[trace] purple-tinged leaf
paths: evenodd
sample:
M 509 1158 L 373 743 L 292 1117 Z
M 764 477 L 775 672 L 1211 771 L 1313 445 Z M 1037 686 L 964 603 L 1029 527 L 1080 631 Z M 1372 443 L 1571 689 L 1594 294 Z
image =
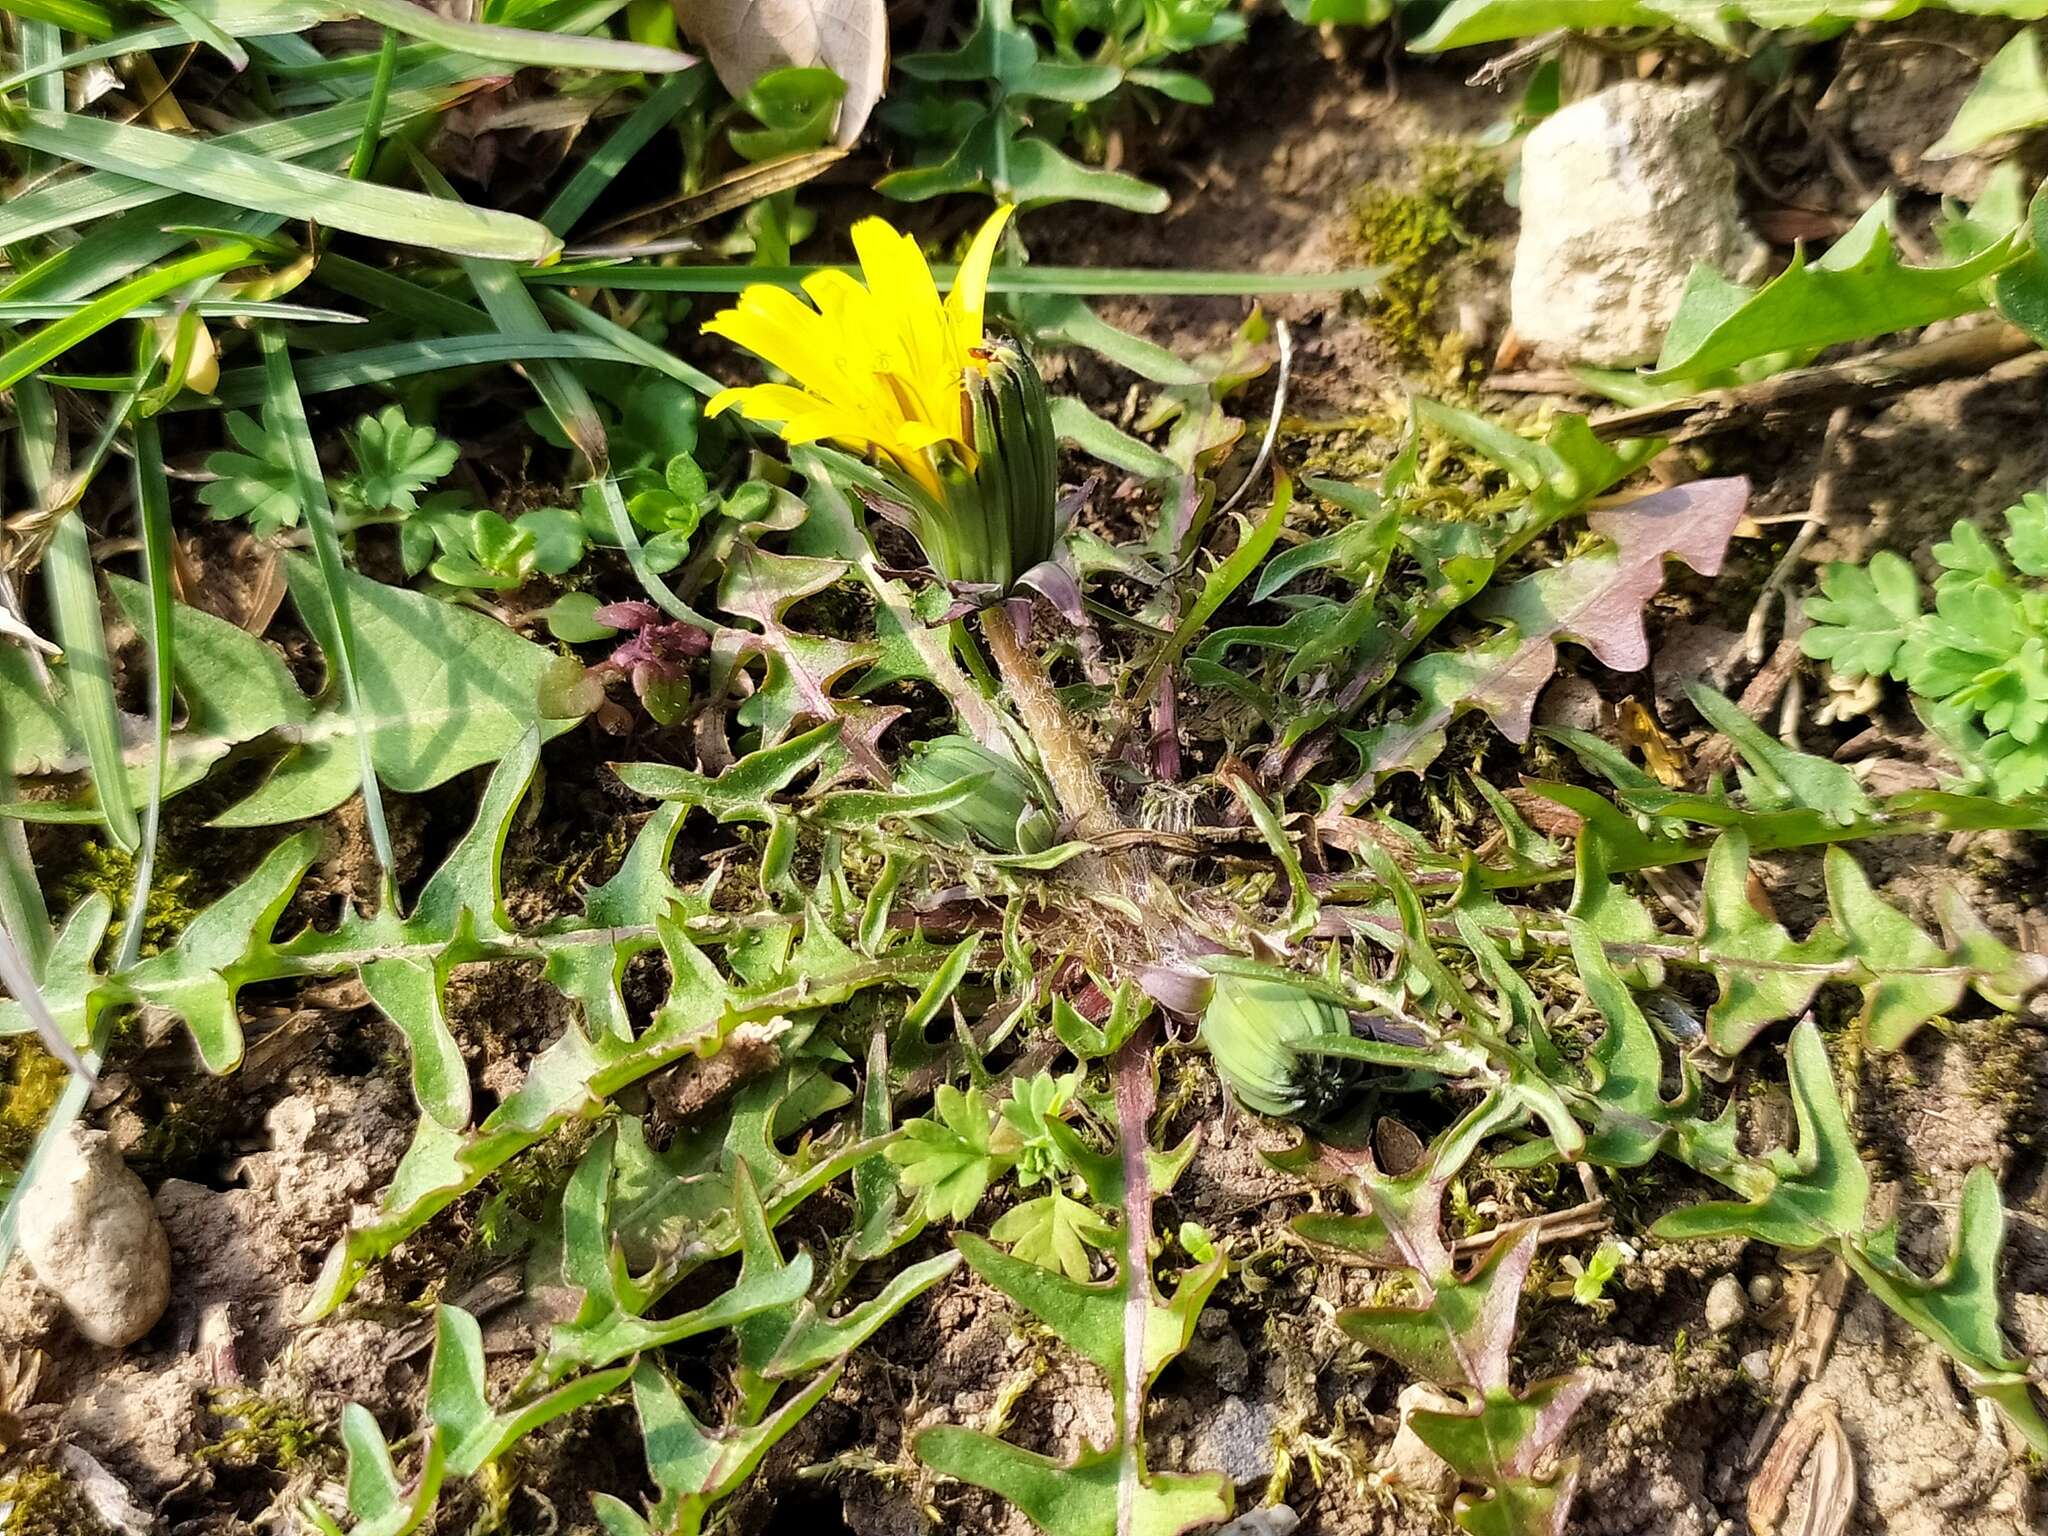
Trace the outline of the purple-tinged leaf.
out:
M 1037 592 L 1071 625 L 1078 628 L 1087 622 L 1079 582 L 1069 565 L 1061 557 L 1042 561 L 1028 569 L 1017 578 L 1017 585 Z
M 737 617 L 752 620 L 761 630 L 740 643 L 767 658 L 767 673 L 758 692 L 739 711 L 742 722 L 760 728 L 765 743 L 776 743 L 801 721 L 827 722 L 858 714 L 862 707 L 833 697 L 832 688 L 848 672 L 875 659 L 875 646 L 797 633 L 783 623 L 783 616 L 794 603 L 830 588 L 849 572 L 846 561 L 774 554 L 743 538 L 732 549 L 719 593 L 720 606 Z M 873 743 L 878 731 L 851 729 L 841 742 L 855 765 L 874 782 L 887 784 L 891 776 Z
M 1614 545 L 1609 552 L 1582 557 L 1516 582 L 1472 607 L 1473 616 L 1502 624 L 1501 632 L 1465 649 L 1430 653 L 1408 664 L 1399 677 L 1421 697 L 1415 709 L 1359 738 L 1366 764 L 1360 785 L 1399 771 L 1420 771 L 1440 752 L 1449 723 L 1470 708 L 1483 709 L 1512 742 L 1527 741 L 1536 697 L 1555 671 L 1558 642 L 1568 639 L 1586 647 L 1603 664 L 1620 671 L 1640 671 L 1650 660 L 1642 610 L 1662 587 L 1664 560 L 1676 556 L 1704 577 L 1719 574 L 1726 547 L 1747 506 L 1748 482 L 1736 476 L 1679 486 L 1588 515 L 1588 525 Z M 1337 793 L 1332 803 L 1355 804 L 1355 785 Z

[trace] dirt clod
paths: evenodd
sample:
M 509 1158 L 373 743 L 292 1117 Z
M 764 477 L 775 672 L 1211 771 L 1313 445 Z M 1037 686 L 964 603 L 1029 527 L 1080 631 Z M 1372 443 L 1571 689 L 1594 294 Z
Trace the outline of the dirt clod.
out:
M 171 1250 L 144 1184 L 129 1169 L 104 1132 L 77 1130 L 55 1143 L 17 1210 L 21 1248 L 38 1281 L 57 1297 L 82 1335 L 92 1343 L 123 1348 L 146 1335 L 170 1301 Z
M 1418 1382 L 1403 1388 L 1398 1399 L 1399 1427 L 1385 1454 L 1383 1472 L 1388 1482 L 1425 1499 L 1440 1502 L 1448 1499 L 1457 1487 L 1458 1477 L 1451 1467 L 1415 1433 L 1410 1419 L 1417 1408 L 1433 1411 L 1458 1412 L 1462 1405 L 1429 1384 Z

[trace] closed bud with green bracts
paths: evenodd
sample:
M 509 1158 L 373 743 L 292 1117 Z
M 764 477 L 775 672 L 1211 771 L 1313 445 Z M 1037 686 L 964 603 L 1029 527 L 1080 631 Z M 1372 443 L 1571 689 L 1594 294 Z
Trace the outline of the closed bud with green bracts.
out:
M 981 780 L 966 800 L 945 810 L 919 818 L 923 826 L 941 840 L 957 843 L 973 840 L 999 853 L 1038 853 L 1052 844 L 1056 823 L 1047 809 L 1052 799 L 1033 774 L 1019 764 L 964 736 L 948 735 L 919 744 L 899 771 L 897 785 L 906 792 L 921 793 L 948 788 L 967 779 Z
M 965 433 L 975 452 L 972 469 L 949 455 L 939 468 L 942 491 L 937 520 L 928 512 L 918 518 L 917 536 L 938 572 L 950 582 L 1007 591 L 1018 578 L 1052 556 L 1056 537 L 1057 446 L 1046 389 L 1033 361 L 1016 343 L 990 338 L 964 379 Z
M 1318 1037 L 1350 1035 L 1350 1020 L 1345 1010 L 1285 981 L 1226 974 L 1215 977 L 1214 990 L 1199 1028 L 1219 1077 L 1247 1110 L 1276 1118 L 1321 1119 L 1341 1105 L 1355 1077 L 1355 1062 L 1302 1051 L 1301 1043 Z

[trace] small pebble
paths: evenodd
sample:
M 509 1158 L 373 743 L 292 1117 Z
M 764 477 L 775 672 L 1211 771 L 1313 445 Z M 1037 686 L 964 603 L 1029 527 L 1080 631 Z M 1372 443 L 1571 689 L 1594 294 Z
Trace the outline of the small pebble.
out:
M 1277 1422 L 1271 1405 L 1235 1396 L 1225 1398 L 1219 1408 L 1205 1419 L 1195 1433 L 1194 1460 L 1201 1469 L 1221 1471 L 1238 1489 L 1263 1483 L 1271 1477 L 1275 1462 L 1274 1436 Z
M 1770 1352 L 1766 1349 L 1758 1349 L 1743 1356 L 1740 1362 L 1740 1366 L 1745 1375 L 1758 1385 L 1767 1385 L 1771 1378 L 1771 1367 Z
M 1741 1325 L 1748 1316 L 1748 1302 L 1741 1281 L 1730 1273 L 1717 1279 L 1709 1290 L 1705 1304 L 1705 1320 L 1710 1331 L 1717 1334 L 1730 1332 Z
M 1780 1284 L 1776 1275 L 1765 1273 L 1752 1278 L 1748 1286 L 1748 1294 L 1751 1305 L 1759 1311 L 1766 1309 L 1775 1304 L 1779 1296 Z
M 1288 1504 L 1277 1504 L 1250 1511 L 1217 1530 L 1213 1536 L 1288 1536 L 1300 1525 L 1300 1518 Z
M 91 1342 L 120 1348 L 146 1335 L 165 1311 L 170 1295 L 171 1259 L 169 1243 L 145 1185 L 128 1168 L 113 1141 L 103 1132 L 75 1129 L 52 1146 L 31 1187 L 20 1198 L 17 1230 L 21 1248 L 37 1279 L 61 1302 L 80 1333 Z

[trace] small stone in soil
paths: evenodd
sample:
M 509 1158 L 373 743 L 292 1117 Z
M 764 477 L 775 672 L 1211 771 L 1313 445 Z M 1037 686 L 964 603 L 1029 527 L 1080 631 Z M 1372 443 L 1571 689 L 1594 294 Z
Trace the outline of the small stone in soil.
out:
M 1743 1373 L 1758 1385 L 1767 1385 L 1771 1378 L 1771 1366 L 1770 1353 L 1766 1348 L 1749 1352 L 1741 1358 L 1740 1365 Z
M 104 1132 L 77 1129 L 56 1142 L 18 1208 L 18 1231 L 21 1248 L 37 1279 L 61 1301 L 81 1334 L 92 1343 L 122 1348 L 147 1334 L 165 1310 L 170 1294 L 171 1250 L 148 1191 Z
M 1196 1468 L 1221 1471 L 1237 1488 L 1264 1482 L 1271 1476 L 1275 1465 L 1274 1436 L 1276 1425 L 1273 1409 L 1264 1403 L 1233 1396 L 1225 1399 L 1217 1412 L 1197 1432 L 1193 1457 Z
M 1710 1331 L 1717 1334 L 1730 1332 L 1741 1325 L 1748 1317 L 1748 1302 L 1741 1281 L 1730 1273 L 1717 1279 L 1709 1290 L 1705 1304 L 1705 1320 Z
M 1695 265 L 1702 262 L 1738 279 L 1761 267 L 1767 253 L 1741 220 L 1733 163 L 1721 145 L 1711 104 L 1693 92 L 1635 80 L 1618 84 L 1558 111 L 1535 128 L 1525 140 L 1521 163 L 1521 227 L 1511 285 L 1511 322 L 1516 335 L 1558 360 L 1624 368 L 1654 360 Z
M 1278 1504 L 1250 1511 L 1217 1530 L 1213 1536 L 1288 1536 L 1300 1525 L 1300 1516 L 1287 1504 Z

